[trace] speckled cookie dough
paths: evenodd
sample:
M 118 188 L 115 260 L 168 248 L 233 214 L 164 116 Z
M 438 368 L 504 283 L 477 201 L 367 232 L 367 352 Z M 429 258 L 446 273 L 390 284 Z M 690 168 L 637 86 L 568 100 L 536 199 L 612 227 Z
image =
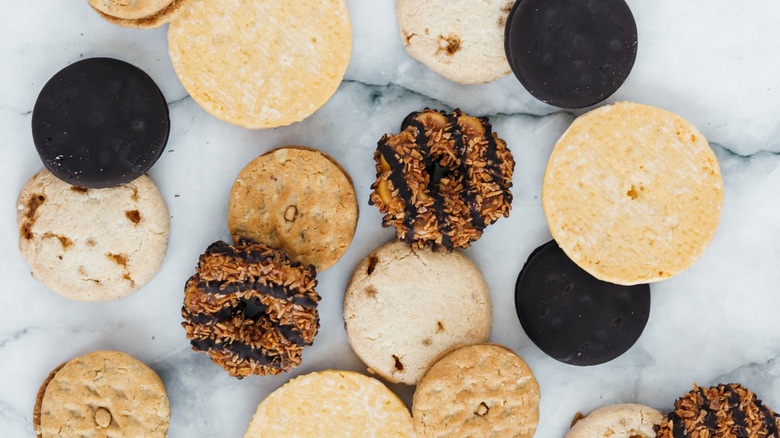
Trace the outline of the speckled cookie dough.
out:
M 73 359 L 54 369 L 41 386 L 36 401 L 33 418 L 35 432 L 38 438 L 76 437 L 95 438 L 133 438 L 137 437 L 164 438 L 167 433 L 170 417 L 168 397 L 164 386 L 158 375 L 146 365 L 128 354 L 117 351 L 95 351 Z
M 508 348 L 497 344 L 476 344 L 457 348 L 445 354 L 434 363 L 421 379 L 414 394 L 412 411 L 416 430 L 420 438 L 442 437 L 531 438 L 538 426 L 540 393 L 538 384 L 531 370 L 523 360 Z
M 507 17 L 515 0 L 486 0 L 478 2 L 471 0 L 396 0 L 396 14 L 402 41 L 408 54 L 437 73 L 452 81 L 464 84 L 474 84 L 490 82 L 507 75 L 511 70 L 505 54 L 504 45 L 504 33 Z
M 704 253 L 715 233 L 723 207 L 723 182 L 716 158 L 702 134 L 691 124 L 673 113 L 646 105 L 624 102 L 595 109 L 577 118 L 557 142 L 548 162 L 543 182 L 542 202 L 551 233 L 558 244 L 576 264 L 600 280 L 625 285 L 655 282 L 666 279 L 687 269 Z
M 410 414 L 403 402 L 378 380 L 353 372 L 346 371 L 326 370 L 300 376 L 290 381 L 269 395 L 259 406 L 245 434 L 245 438 L 313 438 L 328 437 L 351 438 L 414 438 L 415 434 Z
M 414 250 L 402 242 L 391 242 L 374 251 L 358 265 L 348 285 L 344 299 L 343 313 L 348 340 L 353 349 L 369 369 L 389 381 L 415 384 L 438 354 L 458 344 L 486 341 L 490 335 L 492 323 L 492 307 L 489 289 L 478 267 L 465 255 L 458 251 L 450 253 L 428 249 Z
M 104 301 L 122 298 L 135 292 L 151 280 L 161 265 L 166 254 L 169 229 L 169 218 L 165 203 L 150 178 L 146 174 L 131 182 L 118 187 L 103 189 L 85 189 L 70 185 L 56 178 L 47 170 L 43 170 L 27 181 L 19 196 L 17 204 L 17 222 L 19 230 L 19 247 L 35 278 L 57 293 L 67 298 L 82 301 Z
M 231 190 L 228 212 L 228 227 L 235 243 L 241 238 L 248 238 L 286 252 L 291 260 L 314 265 L 318 272 L 322 272 L 335 264 L 347 250 L 355 232 L 359 212 L 355 193 L 351 179 L 344 169 L 330 156 L 315 149 L 297 146 L 288 146 L 270 151 L 249 163 L 239 174 Z

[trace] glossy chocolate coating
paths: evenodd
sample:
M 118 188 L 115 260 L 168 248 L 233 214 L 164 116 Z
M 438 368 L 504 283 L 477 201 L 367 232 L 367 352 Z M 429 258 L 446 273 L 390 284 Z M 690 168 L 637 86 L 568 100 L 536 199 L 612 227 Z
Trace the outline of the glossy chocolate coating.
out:
M 598 103 L 613 94 L 627 78 L 633 66 L 637 51 L 637 28 L 631 11 L 623 0 L 518 0 L 510 12 L 505 29 L 505 49 L 507 58 L 514 73 L 529 92 L 541 101 L 564 108 L 582 108 Z
M 100 188 L 113 187 L 132 181 L 145 173 L 159 158 L 167 143 L 169 132 L 168 108 L 164 97 L 152 79 L 144 72 L 131 64 L 111 58 L 90 58 L 72 64 L 55 74 L 41 90 L 32 113 L 32 130 L 34 143 L 46 168 L 63 181 L 82 188 Z
M 650 290 L 648 285 L 622 286 L 598 280 L 580 268 L 560 249 L 554 240 L 537 248 L 529 257 L 521 271 L 516 284 L 515 295 L 516 310 L 521 323 L 529 338 L 544 352 L 557 360 L 574 365 L 597 365 L 614 359 L 629 349 L 640 336 L 647 322 L 650 309 Z

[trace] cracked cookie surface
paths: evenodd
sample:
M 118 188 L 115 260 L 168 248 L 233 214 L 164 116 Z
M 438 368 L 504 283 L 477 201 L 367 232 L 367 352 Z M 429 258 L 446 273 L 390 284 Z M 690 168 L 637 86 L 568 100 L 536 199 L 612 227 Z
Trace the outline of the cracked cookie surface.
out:
M 235 243 L 241 238 L 247 238 L 286 252 L 291 260 L 314 265 L 318 272 L 322 272 L 335 264 L 346 251 L 354 235 L 359 213 L 355 193 L 351 179 L 347 173 L 333 158 L 318 150 L 299 146 L 288 146 L 272 150 L 250 162 L 239 174 L 231 190 L 228 213 L 228 227 Z
M 166 254 L 169 229 L 169 219 L 166 205 L 151 179 L 146 174 L 131 182 L 118 187 L 102 189 L 85 189 L 70 185 L 58 179 L 47 170 L 43 170 L 27 181 L 19 196 L 17 204 L 17 223 L 19 231 L 19 247 L 35 278 L 55 292 L 67 298 L 82 301 L 104 301 L 122 298 L 135 292 L 151 280 L 161 265 Z
M 70 437 L 99 438 L 143 437 L 164 438 L 168 429 L 170 417 L 170 408 L 166 390 L 159 376 L 145 364 L 128 354 L 117 351 L 95 351 L 73 359 L 54 369 L 41 386 L 36 401 L 33 417 L 33 425 L 38 438 Z
M 348 285 L 344 299 L 343 314 L 349 342 L 355 352 L 370 369 L 390 382 L 415 384 L 436 356 L 457 344 L 487 341 L 490 335 L 492 323 L 492 307 L 489 289 L 478 267 L 462 252 L 434 252 L 428 248 L 415 251 L 402 242 L 391 242 L 372 252 L 357 267 Z

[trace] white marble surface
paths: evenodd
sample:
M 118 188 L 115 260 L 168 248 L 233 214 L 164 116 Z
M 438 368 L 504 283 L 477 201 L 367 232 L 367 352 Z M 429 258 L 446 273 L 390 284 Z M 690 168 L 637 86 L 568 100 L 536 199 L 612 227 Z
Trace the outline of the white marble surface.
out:
M 120 349 L 140 358 L 159 373 L 169 391 L 172 413 L 169 437 L 241 437 L 259 401 L 291 377 L 327 367 L 366 371 L 347 343 L 341 315 L 341 299 L 351 271 L 366 254 L 392 237 L 392 230 L 381 228 L 379 212 L 367 202 L 374 171 L 372 155 L 377 140 L 386 132 L 395 132 L 406 113 L 428 106 L 440 109 L 461 108 L 476 115 L 487 115 L 511 148 L 517 162 L 511 218 L 498 220 L 467 253 L 482 269 L 490 287 L 495 310 L 492 340 L 509 346 L 527 360 L 542 387 L 541 419 L 536 437 L 561 437 L 575 412 L 614 402 L 641 402 L 665 411 L 695 383 L 741 382 L 758 393 L 770 407 L 780 411 L 780 158 L 780 50 L 777 46 L 780 5 L 776 0 L 629 0 L 640 32 L 637 62 L 626 84 L 608 101 L 631 100 L 666 108 L 693 122 L 709 140 L 720 161 L 725 183 L 725 204 L 720 227 L 708 251 L 689 271 L 652 286 L 652 312 L 644 334 L 630 352 L 607 364 L 585 368 L 561 364 L 541 353 L 524 335 L 513 309 L 513 284 L 526 257 L 538 245 L 550 239 L 540 202 L 542 172 L 554 142 L 576 114 L 537 103 L 512 76 L 487 85 L 461 86 L 441 78 L 407 56 L 397 34 L 393 0 L 347 0 L 353 24 L 353 52 L 346 78 L 331 101 L 307 120 L 279 129 L 252 131 L 223 123 L 204 112 L 182 89 L 168 58 L 165 28 L 144 31 L 119 28 L 101 20 L 83 1 L 38 0 L 5 2 L 0 21 L 0 145 L 0 276 L 3 280 L 0 326 L 0 436 L 32 437 L 32 412 L 37 388 L 52 368 L 75 356 L 97 349 Z M 24 182 L 41 168 L 30 133 L 31 110 L 42 85 L 66 64 L 92 56 L 111 56 L 133 63 L 148 72 L 160 86 L 170 105 L 172 129 L 167 150 L 150 172 L 171 210 L 171 230 L 168 254 L 158 274 L 147 286 L 129 298 L 96 305 L 65 300 L 32 279 L 17 247 L 15 200 Z M 184 282 L 192 274 L 198 256 L 212 240 L 227 239 L 226 210 L 230 186 L 243 165 L 272 147 L 295 144 L 320 148 L 339 160 L 353 177 L 361 211 L 357 232 L 348 252 L 335 267 L 319 275 L 321 330 L 301 367 L 284 376 L 235 380 L 202 354 L 192 352 L 179 324 Z M 390 385 L 408 403 L 412 388 Z

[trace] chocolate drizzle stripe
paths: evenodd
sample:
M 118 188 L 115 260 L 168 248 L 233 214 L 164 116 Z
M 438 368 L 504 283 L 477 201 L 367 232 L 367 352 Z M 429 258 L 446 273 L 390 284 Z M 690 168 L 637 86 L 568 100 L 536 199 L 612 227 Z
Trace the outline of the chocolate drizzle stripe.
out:
M 727 401 L 729 405 L 729 410 L 731 414 L 731 417 L 734 423 L 733 430 L 740 436 L 748 436 L 747 432 L 749 427 L 746 417 L 740 408 L 740 396 L 734 387 L 728 384 L 723 387 L 726 392 L 728 392 Z
M 194 324 L 208 326 L 212 326 L 218 323 L 228 321 L 241 310 L 237 307 L 226 307 L 214 314 L 205 313 L 193 314 L 183 308 L 183 316 Z M 264 318 L 264 321 L 267 321 L 285 337 L 285 339 L 298 346 L 310 346 L 313 342 L 306 342 L 303 338 L 300 331 L 293 325 L 284 325 L 269 318 Z
M 252 291 L 278 299 L 287 301 L 308 308 L 315 308 L 318 302 L 296 290 L 288 291 L 285 287 L 278 285 L 266 285 L 259 282 L 236 282 L 228 283 L 214 280 L 216 281 L 201 281 L 197 283 L 196 287 L 200 290 L 207 293 L 222 295 L 235 294 L 233 293 Z
M 264 355 L 259 349 L 255 349 L 250 345 L 243 343 L 232 341 L 228 343 L 222 343 L 210 338 L 204 339 L 194 339 L 189 343 L 197 350 L 207 352 L 211 350 L 231 353 L 242 360 L 252 361 L 261 366 L 269 366 L 275 368 L 281 369 L 281 365 L 278 360 L 274 360 L 272 356 Z
M 485 130 L 485 137 L 488 143 L 486 150 L 485 160 L 487 164 L 487 168 L 492 177 L 497 181 L 504 181 L 498 155 L 498 145 L 492 133 L 492 125 L 484 120 L 480 119 Z M 510 189 L 511 184 L 505 184 L 499 184 L 502 194 L 506 200 L 507 203 L 511 203 L 512 199 L 512 195 Z
M 391 168 L 390 180 L 404 202 L 404 224 L 406 230 L 405 242 L 411 245 L 414 240 L 414 229 L 413 225 L 416 217 L 416 209 L 411 200 L 411 194 L 409 189 L 403 180 L 404 170 L 404 164 L 388 144 L 385 138 L 378 142 L 378 148 L 380 153 Z
M 476 190 L 471 184 L 471 167 L 468 163 L 468 157 L 467 145 L 464 141 L 465 134 L 460 130 L 459 116 L 463 114 L 457 109 L 454 113 L 446 115 L 448 126 L 448 131 L 454 141 L 454 147 L 460 157 L 460 164 L 459 168 L 461 175 L 464 188 L 461 194 L 463 200 L 465 201 L 469 208 L 472 226 L 478 231 L 482 231 L 486 225 L 480 213 L 480 209 L 477 203 L 476 194 Z

